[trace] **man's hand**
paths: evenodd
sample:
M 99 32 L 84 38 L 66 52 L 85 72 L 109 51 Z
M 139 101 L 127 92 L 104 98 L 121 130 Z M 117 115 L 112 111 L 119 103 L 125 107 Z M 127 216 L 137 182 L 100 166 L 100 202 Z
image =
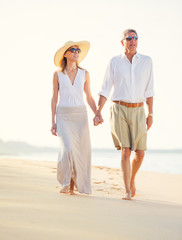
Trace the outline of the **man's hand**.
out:
M 93 120 L 94 126 L 99 126 L 97 125 L 102 124 L 103 120 L 101 113 L 97 112 L 96 113 L 96 114 Z
M 149 115 L 146 120 L 147 128 L 147 130 L 149 130 L 153 123 L 153 117 Z

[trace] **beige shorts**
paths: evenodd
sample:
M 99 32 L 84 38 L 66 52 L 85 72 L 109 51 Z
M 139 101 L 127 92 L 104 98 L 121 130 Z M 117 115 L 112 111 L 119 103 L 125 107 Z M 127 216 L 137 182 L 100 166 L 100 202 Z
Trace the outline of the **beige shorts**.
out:
M 146 118 L 144 107 L 129 108 L 125 106 L 117 104 L 118 103 L 112 103 L 111 105 L 110 112 L 110 116 L 111 132 L 113 140 L 115 146 L 119 151 L 121 148 L 125 148 L 128 147 L 132 150 L 146 150 L 147 140 Z

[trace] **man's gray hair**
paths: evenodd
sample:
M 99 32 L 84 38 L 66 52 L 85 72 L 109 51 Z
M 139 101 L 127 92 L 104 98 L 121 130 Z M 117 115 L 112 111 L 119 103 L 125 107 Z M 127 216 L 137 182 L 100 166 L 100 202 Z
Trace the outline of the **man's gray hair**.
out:
M 124 37 L 126 37 L 128 33 L 133 32 L 136 34 L 137 37 L 139 35 L 137 34 L 136 30 L 132 29 L 127 29 L 123 31 L 122 36 L 122 40 L 126 38 Z

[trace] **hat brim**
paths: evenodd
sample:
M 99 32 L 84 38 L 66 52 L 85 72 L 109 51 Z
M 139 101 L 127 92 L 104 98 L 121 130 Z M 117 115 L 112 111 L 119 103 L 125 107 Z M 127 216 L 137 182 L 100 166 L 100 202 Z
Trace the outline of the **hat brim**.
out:
M 79 58 L 77 62 L 78 64 L 84 59 L 87 54 L 90 47 L 90 43 L 87 41 L 81 41 L 77 42 L 71 42 L 67 44 L 66 44 L 58 50 L 55 54 L 54 58 L 54 62 L 57 67 L 61 67 L 61 62 L 63 59 L 65 51 L 72 46 L 77 45 L 81 50 L 80 55 L 79 53 Z

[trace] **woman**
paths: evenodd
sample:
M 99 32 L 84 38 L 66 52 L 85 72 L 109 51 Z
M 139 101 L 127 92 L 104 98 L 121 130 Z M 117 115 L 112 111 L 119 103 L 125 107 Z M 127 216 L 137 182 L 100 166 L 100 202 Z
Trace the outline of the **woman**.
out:
M 89 73 L 78 65 L 85 57 L 89 49 L 90 45 L 88 41 L 75 42 L 69 41 L 55 53 L 54 64 L 61 69 L 54 73 L 53 82 L 53 94 L 51 103 L 52 115 L 52 126 L 51 131 L 53 135 L 58 135 L 60 139 L 60 152 L 58 157 L 57 172 L 57 178 L 59 182 L 63 187 L 60 192 L 74 194 L 74 184 L 79 192 L 88 194 L 91 193 L 91 152 L 90 139 L 86 106 L 83 100 L 83 92 L 85 92 L 88 105 L 89 105 L 94 113 L 96 112 L 96 104 L 91 94 Z M 58 94 L 59 96 L 59 103 L 58 100 Z

